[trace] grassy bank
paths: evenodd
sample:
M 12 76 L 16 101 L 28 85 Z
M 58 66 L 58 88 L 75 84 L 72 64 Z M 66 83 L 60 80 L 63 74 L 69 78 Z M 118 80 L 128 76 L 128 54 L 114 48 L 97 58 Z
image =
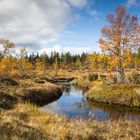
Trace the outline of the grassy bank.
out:
M 91 102 L 95 102 L 104 103 L 112 105 L 126 106 L 129 107 L 140 107 L 140 84 L 136 84 L 135 81 L 137 80 L 135 80 L 137 76 L 131 75 L 127 75 L 128 79 L 130 80 L 130 76 L 132 80 L 130 81 L 133 81 L 131 84 L 131 82 L 127 80 L 127 83 L 129 84 L 118 84 L 116 83 L 112 80 L 107 80 L 107 76 L 105 75 L 98 75 L 94 73 L 87 73 L 89 74 L 79 75 L 75 81 L 75 85 L 84 89 L 87 91 L 86 96 Z
M 35 83 L 34 80 L 27 79 L 23 80 L 19 79 L 21 80 L 16 80 L 18 83 L 18 85 L 14 86 L 1 85 L 0 88 L 0 107 L 3 108 L 11 108 L 18 103 L 29 101 L 30 102 L 38 104 L 42 104 L 45 103 L 45 104 L 51 100 L 55 99 L 61 96 L 61 88 L 58 86 L 54 84 L 47 82 L 41 83 L 43 84 Z
M 99 74 L 90 73 L 86 73 L 84 74 L 78 75 L 74 82 L 75 85 L 85 90 L 89 90 L 90 89 L 94 86 L 96 86 L 97 87 L 102 85 L 103 83 L 104 82 L 98 79 L 102 76 L 97 75 Z
M 98 88 L 94 88 L 94 87 L 89 90 L 86 95 L 88 99 L 92 101 L 101 102 L 114 105 L 121 105 L 131 107 L 140 107 L 140 86 L 132 85 L 113 85 L 109 86 L 105 86 Z
M 105 140 L 111 139 L 112 140 L 121 140 L 119 139 L 126 140 L 136 140 L 140 139 L 140 122 L 138 121 L 124 121 L 120 120 L 114 121 L 96 121 L 98 120 L 89 121 L 68 119 L 61 116 L 54 115 L 54 114 L 48 111 L 47 113 L 45 112 L 40 112 L 38 108 L 35 106 L 31 104 L 18 104 L 15 109 L 8 111 L 1 110 L 0 115 L 0 139 L 6 140 L 11 139 L 11 140 L 20 139 L 33 139 L 44 140 L 42 139 L 51 140 L 68 140 L 70 139 L 75 140 L 73 139 L 80 140 L 89 140 L 93 139 L 100 140 L 104 139 Z

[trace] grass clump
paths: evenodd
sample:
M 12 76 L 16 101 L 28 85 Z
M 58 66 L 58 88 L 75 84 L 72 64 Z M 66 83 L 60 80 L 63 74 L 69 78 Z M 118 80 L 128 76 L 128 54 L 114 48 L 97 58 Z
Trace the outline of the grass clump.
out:
M 127 78 L 128 83 L 135 84 L 140 84 L 140 74 L 137 72 L 132 72 L 126 75 L 126 80 Z
M 111 86 L 101 87 L 97 89 L 97 88 L 95 89 L 94 87 L 89 90 L 86 95 L 89 100 L 100 102 L 111 104 L 118 105 L 122 105 L 132 107 L 140 107 L 140 93 L 138 89 L 140 88 L 140 87 L 132 85 L 113 85 Z
M 82 88 L 84 90 L 89 90 L 93 85 L 93 83 L 86 79 L 85 80 L 81 78 L 79 78 L 74 81 L 75 86 Z
M 98 74 L 89 73 L 87 76 L 87 78 L 90 82 L 98 80 Z

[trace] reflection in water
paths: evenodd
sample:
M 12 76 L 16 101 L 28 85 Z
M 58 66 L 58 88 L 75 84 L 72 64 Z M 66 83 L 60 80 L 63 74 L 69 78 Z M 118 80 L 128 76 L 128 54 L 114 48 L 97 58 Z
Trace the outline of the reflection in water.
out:
M 124 107 L 118 107 L 106 105 L 107 104 L 92 103 L 88 101 L 87 100 L 84 95 L 84 93 L 82 90 L 78 89 L 72 85 L 68 85 L 68 84 L 64 86 L 63 87 L 63 94 L 58 100 L 53 102 L 49 104 L 44 106 L 43 109 L 45 109 L 46 108 L 51 110 L 58 114 L 62 114 L 67 116 L 70 117 L 79 117 L 85 119 L 93 119 L 91 118 L 102 120 L 115 119 L 119 119 L 121 118 L 131 120 L 140 120 L 140 111 L 138 110 L 131 109 Z

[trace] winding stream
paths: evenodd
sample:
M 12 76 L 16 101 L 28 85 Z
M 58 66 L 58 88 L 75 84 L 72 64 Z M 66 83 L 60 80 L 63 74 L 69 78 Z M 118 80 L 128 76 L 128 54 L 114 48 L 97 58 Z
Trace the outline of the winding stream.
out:
M 127 120 L 140 120 L 140 111 L 135 109 L 132 109 L 124 107 L 119 107 L 111 106 L 104 104 L 95 103 L 91 103 L 88 101 L 87 100 L 84 95 L 85 94 L 83 90 L 77 88 L 71 84 L 66 84 L 65 82 L 65 87 L 63 90 L 63 95 L 57 100 L 47 105 L 43 106 L 43 110 L 48 109 L 49 109 L 56 113 L 57 114 L 66 115 L 67 117 L 76 118 L 91 119 L 105 120 L 112 119 L 119 119 L 121 118 Z

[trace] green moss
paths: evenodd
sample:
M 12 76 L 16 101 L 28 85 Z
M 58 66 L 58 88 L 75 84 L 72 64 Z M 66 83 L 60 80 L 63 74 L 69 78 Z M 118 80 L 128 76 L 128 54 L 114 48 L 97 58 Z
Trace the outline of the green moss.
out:
M 91 89 L 87 94 L 87 98 L 91 100 L 97 101 L 98 102 L 102 102 L 110 104 L 122 105 L 126 106 L 135 107 L 140 107 L 140 93 L 138 93 L 136 89 L 138 88 L 132 85 L 113 85 L 113 86 L 101 88 L 97 90 Z

